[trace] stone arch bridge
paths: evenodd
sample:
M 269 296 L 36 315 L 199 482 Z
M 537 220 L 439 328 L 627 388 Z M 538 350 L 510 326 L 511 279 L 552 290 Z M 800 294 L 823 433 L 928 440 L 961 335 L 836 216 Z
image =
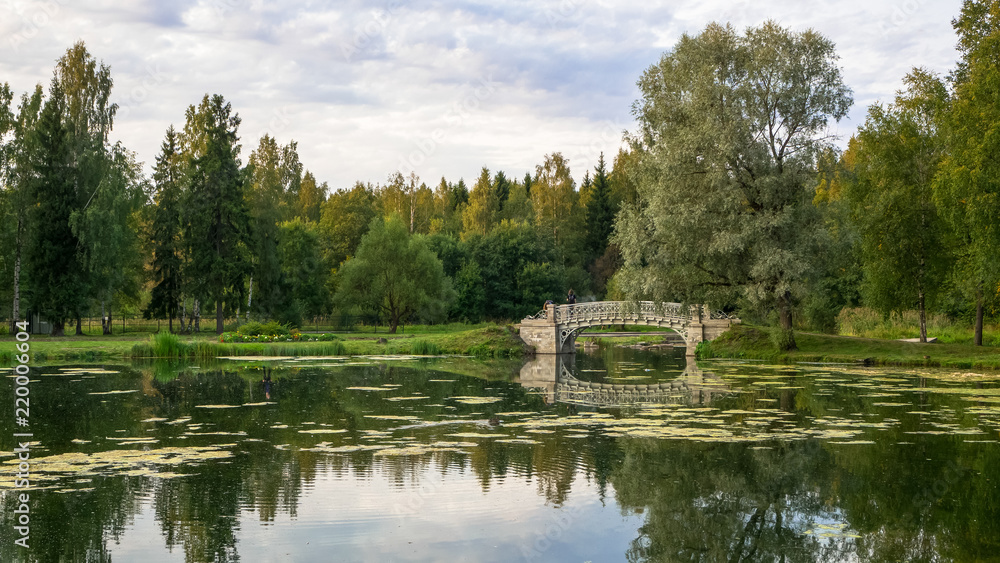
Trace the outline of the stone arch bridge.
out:
M 528 344 L 534 346 L 537 354 L 575 354 L 575 341 L 580 332 L 589 327 L 605 325 L 633 325 L 654 326 L 673 330 L 684 338 L 688 355 L 692 355 L 698 342 L 713 339 L 740 321 L 719 312 L 713 312 L 700 305 L 685 306 L 678 303 L 658 303 L 646 301 L 602 301 L 565 305 L 548 305 L 537 314 L 526 318 L 520 323 L 520 336 Z

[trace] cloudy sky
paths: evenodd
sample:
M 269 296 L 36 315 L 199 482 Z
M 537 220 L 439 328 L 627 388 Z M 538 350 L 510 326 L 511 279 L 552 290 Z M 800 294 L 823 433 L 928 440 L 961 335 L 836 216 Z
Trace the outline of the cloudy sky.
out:
M 696 34 L 712 21 L 726 21 L 741 29 L 771 19 L 794 29 L 813 28 L 835 41 L 847 84 L 855 91 L 855 104 L 848 118 L 834 128 L 845 140 L 863 120 L 868 104 L 892 98 L 907 70 L 917 65 L 945 74 L 957 58 L 951 20 L 960 11 L 960 0 L 833 0 L 623 2 L 579 0 L 428 0 L 383 2 L 294 0 L 279 3 L 256 0 L 0 0 L 0 79 L 19 93 L 50 81 L 55 61 L 77 40 L 84 40 L 91 54 L 111 67 L 115 85 L 113 97 L 121 107 L 113 135 L 151 164 L 168 125 L 183 126 L 185 108 L 209 93 L 222 94 L 242 116 L 243 161 L 265 132 L 285 143 L 296 140 L 303 165 L 336 190 L 359 181 L 383 182 L 393 170 L 413 171 L 431 186 L 442 178 L 474 180 L 483 165 L 519 178 L 542 161 L 545 154 L 558 151 L 567 156 L 578 182 L 603 150 L 611 159 L 621 144 L 621 131 L 634 128 L 630 108 L 637 96 L 636 79 L 686 32 Z

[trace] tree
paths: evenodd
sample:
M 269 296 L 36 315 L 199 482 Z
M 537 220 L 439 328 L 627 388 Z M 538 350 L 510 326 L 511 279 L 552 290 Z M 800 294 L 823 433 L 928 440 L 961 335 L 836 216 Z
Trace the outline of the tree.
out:
M 182 263 L 181 230 L 181 207 L 183 175 L 183 168 L 177 132 L 172 125 L 167 131 L 160 153 L 157 157 L 153 175 L 154 186 L 156 191 L 149 230 L 149 250 L 151 254 L 152 282 L 151 299 L 144 312 L 147 318 L 167 318 L 169 329 L 173 333 L 173 319 L 177 314 L 182 292 L 181 267 Z
M 536 166 L 536 176 L 531 187 L 530 194 L 533 208 L 535 212 L 535 225 L 541 231 L 549 233 L 555 239 L 557 248 L 568 248 L 575 250 L 573 242 L 580 232 L 578 219 L 577 198 L 575 183 L 571 177 L 568 162 L 559 152 L 545 156 L 544 164 Z
M 406 226 L 398 217 L 391 217 L 387 220 L 375 219 L 358 247 L 356 256 L 343 264 L 339 273 L 340 281 L 337 298 L 341 303 L 352 303 L 376 309 L 388 319 L 391 333 L 395 333 L 399 324 L 411 316 L 434 302 L 445 304 L 447 287 L 441 262 L 427 246 L 420 235 L 410 235 Z
M 916 306 L 919 313 L 921 343 L 926 341 L 926 307 L 938 292 L 948 270 L 949 252 L 944 224 L 933 201 L 933 180 L 945 149 L 939 126 L 947 101 L 947 93 L 940 79 L 925 71 L 915 68 L 904 80 L 906 89 L 898 93 L 894 103 L 884 107 L 878 103 L 870 107 L 866 121 L 858 133 L 859 148 L 856 165 L 857 180 L 846 191 L 861 238 L 864 300 L 867 304 L 886 314 Z
M 185 279 L 190 280 L 191 291 L 198 299 L 214 301 L 216 308 L 216 332 L 223 333 L 224 302 L 237 307 L 245 295 L 245 282 L 250 270 L 247 247 L 250 219 L 245 198 L 245 184 L 238 157 L 239 149 L 237 132 L 241 120 L 222 96 L 206 94 L 198 107 L 188 106 L 183 144 L 191 154 L 189 183 L 184 200 L 184 231 L 185 251 L 189 257 Z
M 304 220 L 316 223 L 320 221 L 322 206 L 326 199 L 329 188 L 325 181 L 322 185 L 317 185 L 315 177 L 312 172 L 306 170 L 300 183 L 298 198 L 298 208 L 297 215 Z
M 321 245 L 326 263 L 330 269 L 338 269 L 342 263 L 355 254 L 356 250 L 373 219 L 377 216 L 376 205 L 376 196 L 372 186 L 357 182 L 351 190 L 334 191 L 323 205 L 320 226 Z
M 143 257 L 139 236 L 139 213 L 146 199 L 147 183 L 135 155 L 120 143 L 116 143 L 105 152 L 102 167 L 99 172 L 100 181 L 83 207 L 71 214 L 71 223 L 81 245 L 80 258 L 88 279 L 89 296 L 100 301 L 102 316 L 103 333 L 109 334 L 111 330 L 110 317 L 105 317 L 105 307 L 115 298 L 137 301 L 140 293 Z
M 498 196 L 490 177 L 490 171 L 484 166 L 479 177 L 470 194 L 468 204 L 463 214 L 463 239 L 473 234 L 486 235 L 496 225 L 500 207 Z
M 985 296 L 1000 285 L 1000 267 L 995 260 L 1000 247 L 1000 233 L 996 228 L 996 219 L 1000 214 L 1000 164 L 996 155 L 1000 152 L 1000 109 L 996 104 L 1000 83 L 1000 2 L 965 0 L 960 16 L 951 22 L 958 34 L 961 57 L 958 67 L 952 76 L 954 94 L 946 122 L 949 151 L 944 156 L 936 184 L 935 201 L 955 232 L 961 234 L 961 248 L 956 275 L 974 296 L 976 311 L 974 343 L 981 346 Z
M 750 305 L 777 308 L 787 347 L 795 346 L 791 333 L 793 293 L 812 266 L 811 244 L 817 217 L 812 204 L 815 173 L 813 164 L 816 151 L 829 144 L 823 133 L 830 118 L 841 119 L 852 102 L 849 90 L 843 83 L 832 42 L 814 31 L 791 32 L 770 21 L 741 35 L 731 27 L 712 23 L 699 36 L 686 35 L 638 80 L 643 97 L 632 105 L 640 130 L 631 136 L 632 154 L 640 156 L 635 173 L 637 202 L 625 203 L 615 237 L 626 263 L 618 277 L 629 296 L 724 305 L 740 297 Z
M 115 294 L 127 294 L 136 299 L 142 264 L 135 257 L 138 247 L 137 230 L 126 223 L 139 204 L 135 191 L 143 189 L 137 185 L 142 182 L 138 169 L 122 170 L 119 166 L 128 166 L 126 152 L 122 145 L 111 146 L 108 139 L 119 106 L 110 101 L 113 84 L 110 67 L 97 61 L 89 52 L 82 41 L 77 41 L 56 63 L 54 80 L 59 83 L 66 100 L 62 117 L 68 134 L 77 202 L 71 221 L 80 241 L 80 262 L 84 268 L 82 282 L 88 298 L 101 302 L 103 316 L 105 305 Z M 127 176 L 134 176 L 134 186 L 120 181 Z M 83 333 L 77 316 L 77 334 Z M 120 256 L 120 263 L 115 265 L 107 260 L 113 261 Z
M 248 184 L 246 192 L 246 201 L 251 219 L 251 237 L 248 242 L 252 267 L 247 299 L 247 318 L 252 311 L 258 311 L 268 318 L 276 318 L 288 305 L 288 292 L 281 274 L 282 270 L 278 252 L 279 224 L 295 215 L 295 208 L 298 198 L 302 168 L 297 152 L 297 144 L 293 141 L 281 147 L 275 139 L 266 134 L 260 139 L 258 148 L 251 152 L 247 168 Z
M 287 310 L 277 313 L 276 318 L 298 325 L 302 315 L 313 317 L 321 314 L 326 307 L 327 300 L 326 279 L 319 242 L 318 226 L 314 223 L 303 221 L 299 217 L 281 224 L 279 235 L 279 250 L 281 274 L 289 293 L 290 305 Z
M 595 168 L 591 193 L 586 209 L 587 222 L 586 227 L 586 245 L 589 256 L 595 259 L 604 254 L 614 227 L 614 220 L 616 208 L 612 200 L 611 186 L 604 159 L 603 153 L 601 153 L 598 164 Z
M 85 297 L 83 285 L 83 270 L 77 250 L 79 242 L 71 227 L 70 218 L 76 207 L 77 198 L 72 160 L 71 138 L 63 123 L 66 101 L 59 83 L 54 80 L 38 122 L 30 164 L 33 180 L 31 185 L 32 207 L 27 248 L 27 272 L 30 283 L 32 308 L 46 317 L 52 325 L 52 335 L 63 336 L 65 323 L 79 314 Z

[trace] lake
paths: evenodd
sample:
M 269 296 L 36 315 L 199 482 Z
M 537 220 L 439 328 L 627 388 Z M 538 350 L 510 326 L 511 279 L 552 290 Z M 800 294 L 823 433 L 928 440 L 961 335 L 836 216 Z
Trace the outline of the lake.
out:
M 399 357 L 224 359 L 210 364 L 58 365 L 32 371 L 30 428 L 14 428 L 2 437 L 0 561 L 175 562 L 475 561 L 1000 561 L 1000 374 L 835 365 L 777 365 L 731 361 L 688 363 L 682 352 L 604 347 L 568 358 L 540 357 L 525 364 L 450 357 L 427 359 Z M 31 432 L 29 549 L 15 545 L 18 507 L 14 432 Z M 12 391 L 0 415 L 15 420 Z

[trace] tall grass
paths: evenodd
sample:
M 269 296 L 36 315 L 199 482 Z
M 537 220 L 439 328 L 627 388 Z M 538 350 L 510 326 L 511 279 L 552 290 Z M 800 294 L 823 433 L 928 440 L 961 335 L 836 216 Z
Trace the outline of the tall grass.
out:
M 200 340 L 183 343 L 178 336 L 167 333 L 161 333 L 150 337 L 149 341 L 135 344 L 129 356 L 134 359 L 165 358 L 179 358 L 210 359 L 221 356 L 289 356 L 346 355 L 346 345 L 341 341 L 333 341 L 309 345 L 301 343 L 276 343 L 272 344 L 254 343 L 222 343 L 204 340 Z
M 150 343 L 154 356 L 160 358 L 176 358 L 182 355 L 182 352 L 185 347 L 180 341 L 180 337 L 175 334 L 166 331 L 162 331 L 150 337 Z
M 413 342 L 410 348 L 411 354 L 418 355 L 437 355 L 441 353 L 437 344 L 420 339 Z
M 902 313 L 894 313 L 886 317 L 868 308 L 844 308 L 837 317 L 838 332 L 842 335 L 893 340 L 919 337 L 919 316 L 917 311 L 906 311 Z M 927 337 L 936 337 L 939 341 L 947 343 L 971 343 L 973 339 L 973 327 L 971 323 L 956 322 L 939 313 L 927 313 Z M 1000 345 L 1000 334 L 996 325 L 984 327 L 984 345 Z

